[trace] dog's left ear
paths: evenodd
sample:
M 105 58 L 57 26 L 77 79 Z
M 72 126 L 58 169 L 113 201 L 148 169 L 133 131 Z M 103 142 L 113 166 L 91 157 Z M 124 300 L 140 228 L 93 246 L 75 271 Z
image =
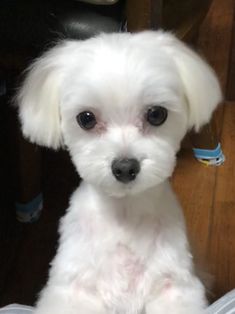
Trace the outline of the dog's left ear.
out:
M 215 73 L 212 69 L 203 59 L 184 44 L 173 36 L 169 34 L 168 37 L 166 49 L 173 59 L 176 65 L 183 84 L 184 91 L 189 107 L 188 129 L 194 128 L 197 132 L 202 125 L 206 124 L 210 119 L 214 110 L 221 101 L 222 99 L 222 94 L 220 86 Z
M 62 136 L 60 124 L 59 99 L 58 91 L 59 92 L 60 79 L 61 71 L 59 71 L 60 48 L 54 48 L 46 53 L 33 64 L 30 68 L 16 98 L 16 103 L 19 108 L 19 117 L 21 121 L 22 129 L 24 136 L 28 138 L 31 142 L 56 149 L 62 145 Z

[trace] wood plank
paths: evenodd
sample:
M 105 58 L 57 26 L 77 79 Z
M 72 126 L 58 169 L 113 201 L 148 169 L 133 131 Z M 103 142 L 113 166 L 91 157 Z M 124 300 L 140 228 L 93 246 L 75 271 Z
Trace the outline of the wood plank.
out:
M 228 100 L 235 100 L 235 16 L 234 18 L 233 25 L 233 29 L 232 34 L 233 34 L 232 38 L 232 42 L 230 51 L 230 55 L 229 70 L 226 95 Z
M 128 0 L 126 4 L 127 27 L 128 31 L 133 32 L 140 31 L 148 29 L 156 29 L 160 27 L 161 26 L 162 14 L 162 0 L 144 0 L 146 1 L 138 0 Z
M 234 10 L 234 0 L 228 0 L 224 1 L 218 0 L 214 0 L 209 11 L 207 16 L 202 25 L 200 29 L 199 37 L 198 42 L 198 48 L 205 57 L 205 58 L 211 65 L 213 67 L 219 78 L 224 95 L 225 95 L 227 83 L 227 79 L 229 66 L 230 49 L 232 37 L 232 33 Z M 221 132 L 221 128 L 223 117 L 223 109 L 222 105 L 216 112 L 214 116 L 218 137 L 220 137 Z
M 229 61 L 230 47 L 231 43 L 234 9 L 234 0 L 228 0 L 224 1 L 218 0 L 214 0 L 208 13 L 206 18 L 202 24 L 200 30 L 198 42 L 198 48 L 215 70 L 219 77 L 224 92 L 226 87 Z
M 205 255 L 207 249 L 208 231 L 210 227 L 210 213 L 213 203 L 215 178 L 216 178 L 216 168 L 207 168 L 196 162 L 189 152 L 184 154 L 180 160 L 174 176 L 174 185 L 179 194 L 179 196 L 185 210 L 186 219 L 188 223 L 190 235 L 200 255 Z M 198 47 L 209 62 L 215 69 L 219 76 L 222 86 L 225 87 L 228 67 L 229 52 L 229 48 L 231 40 L 231 36 L 233 9 L 233 0 L 222 1 L 218 0 L 214 0 L 205 20 L 200 29 L 198 43 Z M 220 134 L 223 116 L 223 109 L 220 109 L 216 115 L 217 124 Z
M 235 265 L 234 255 L 235 249 L 234 242 L 235 236 L 233 232 L 235 211 L 233 207 L 233 198 L 230 194 L 235 192 L 232 187 L 232 182 L 228 183 L 232 173 L 232 160 L 229 167 L 226 160 L 225 166 L 217 168 L 207 168 L 200 164 L 194 160 L 190 151 L 184 151 L 179 159 L 178 164 L 173 179 L 173 185 L 183 206 L 187 224 L 189 236 L 198 257 L 199 264 L 205 265 L 205 259 L 207 266 L 203 268 L 213 274 L 215 279 L 214 296 L 216 298 L 235 286 L 234 271 L 231 266 Z M 200 29 L 198 44 L 199 49 L 218 74 L 224 92 L 227 82 L 227 76 L 229 64 L 229 53 L 231 42 L 231 37 L 233 17 L 234 0 L 214 0 L 206 18 Z M 224 117 L 224 112 L 225 105 L 215 113 L 215 120 L 219 135 L 222 131 L 222 125 L 227 123 L 228 115 L 235 114 L 229 108 Z M 223 146 L 226 157 L 229 158 L 231 153 L 235 156 L 235 152 L 232 152 L 226 147 L 232 144 L 227 143 L 229 134 L 227 129 L 232 127 L 232 121 L 223 131 Z M 221 180 L 222 175 L 229 186 L 223 187 Z M 221 215 L 221 210 L 223 210 L 223 218 Z M 235 141 L 233 138 L 233 145 L 235 146 Z M 218 188 L 220 191 L 217 196 Z M 226 173 L 223 173 L 227 167 Z M 226 192 L 228 195 L 222 194 Z M 223 209 L 227 207 L 227 211 Z
M 235 263 L 231 255 L 234 250 L 234 243 L 232 239 L 232 235 L 231 227 L 233 224 L 231 209 L 232 203 L 228 201 L 231 193 L 235 194 L 229 186 L 224 185 L 227 180 L 228 185 L 230 174 L 233 172 L 227 160 L 224 165 L 216 169 L 215 175 L 216 177 L 214 195 L 210 216 L 211 222 L 207 225 L 210 229 L 207 234 L 208 238 L 207 251 L 205 246 L 205 252 L 207 256 L 208 266 L 209 272 L 214 275 L 214 286 L 213 290 L 215 299 L 221 296 L 227 291 L 235 286 L 234 275 L 232 268 Z M 203 54 L 215 70 L 220 80 L 222 88 L 225 94 L 229 67 L 229 61 L 234 11 L 234 1 L 230 0 L 222 1 L 218 0 L 214 0 L 207 17 L 200 30 L 198 45 Z M 231 126 L 231 120 L 228 126 L 227 120 L 231 110 L 226 105 L 219 108 L 215 115 L 215 120 L 218 134 L 221 139 L 224 152 L 228 160 L 230 157 L 231 153 L 228 149 L 229 143 L 226 143 L 230 137 L 228 130 Z M 227 210 L 223 211 L 225 206 L 229 206 Z M 211 194 L 211 189 L 207 193 Z M 227 189 L 227 195 L 224 194 Z M 226 219 L 231 220 L 229 223 Z
M 163 2 L 163 21 L 162 25 L 164 29 L 170 30 L 174 32 L 179 38 L 187 42 L 193 43 L 192 42 L 198 34 L 198 30 L 200 25 L 204 19 L 206 15 L 212 0 L 182 0 L 178 1 L 172 0 L 167 0 Z
M 230 0 L 224 1 L 223 3 L 219 0 L 214 0 L 206 17 L 200 29 L 198 41 L 198 48 L 218 74 L 222 88 L 224 91 L 227 83 L 227 77 L 230 47 L 231 43 L 231 34 L 232 30 L 234 1 Z M 217 145 L 219 141 L 221 133 L 221 128 L 223 117 L 223 106 L 220 106 L 214 116 L 212 123 L 208 125 L 198 134 L 191 137 L 193 146 L 201 148 L 214 149 Z
M 222 143 L 227 159 L 223 166 L 217 168 L 217 173 L 214 204 L 209 241 L 208 252 L 208 259 L 210 263 L 210 269 L 215 278 L 215 290 L 216 298 L 235 287 L 235 102 L 228 104 L 226 104 L 222 134 Z
M 205 259 L 207 254 L 209 234 L 211 219 L 211 211 L 213 203 L 215 178 L 216 174 L 216 168 L 212 167 L 207 167 L 201 164 L 193 158 L 192 152 L 188 150 L 182 151 L 178 161 L 177 167 L 173 176 L 173 187 L 177 194 L 184 211 L 187 225 L 188 233 L 196 260 L 200 267 L 207 268 Z

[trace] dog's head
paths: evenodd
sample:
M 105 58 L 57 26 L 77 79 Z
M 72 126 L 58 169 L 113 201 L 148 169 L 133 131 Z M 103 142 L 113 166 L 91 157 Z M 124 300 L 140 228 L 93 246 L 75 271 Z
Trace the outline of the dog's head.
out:
M 19 111 L 24 135 L 33 142 L 50 147 L 57 148 L 64 145 L 68 148 L 75 166 L 83 179 L 111 194 L 123 196 L 127 193 L 136 193 L 158 184 L 171 175 L 175 164 L 175 156 L 181 141 L 188 129 L 194 128 L 198 130 L 204 124 L 208 122 L 214 109 L 221 99 L 221 91 L 214 72 L 203 60 L 172 35 L 161 32 L 145 32 L 137 34 L 114 34 L 104 35 L 84 41 L 67 41 L 52 49 L 33 64 L 18 95 Z

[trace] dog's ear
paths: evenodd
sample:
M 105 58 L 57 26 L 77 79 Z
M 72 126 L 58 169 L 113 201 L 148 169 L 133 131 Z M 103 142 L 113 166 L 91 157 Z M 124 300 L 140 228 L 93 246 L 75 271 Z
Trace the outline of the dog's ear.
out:
M 25 80 L 16 97 L 16 103 L 19 108 L 19 116 L 21 121 L 23 133 L 30 141 L 47 147 L 58 148 L 62 145 L 62 137 L 60 123 L 59 99 L 58 94 L 61 76 L 61 71 L 59 71 L 59 60 L 60 48 L 54 48 L 46 53 L 34 63 L 32 65 L 27 73 Z
M 212 69 L 203 59 L 184 44 L 173 36 L 168 34 L 169 37 L 167 43 L 167 52 L 170 53 L 175 63 L 182 81 L 185 95 L 189 108 L 188 128 L 194 128 L 197 132 L 202 125 L 206 124 L 210 119 L 214 110 L 221 101 L 222 97 L 221 89 L 215 73 Z

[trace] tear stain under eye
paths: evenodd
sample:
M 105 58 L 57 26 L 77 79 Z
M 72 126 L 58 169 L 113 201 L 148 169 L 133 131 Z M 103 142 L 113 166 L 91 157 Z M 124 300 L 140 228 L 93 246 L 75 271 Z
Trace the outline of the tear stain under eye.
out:
M 98 122 L 95 127 L 94 130 L 96 132 L 99 134 L 102 134 L 106 132 L 107 130 L 107 124 L 104 122 Z

